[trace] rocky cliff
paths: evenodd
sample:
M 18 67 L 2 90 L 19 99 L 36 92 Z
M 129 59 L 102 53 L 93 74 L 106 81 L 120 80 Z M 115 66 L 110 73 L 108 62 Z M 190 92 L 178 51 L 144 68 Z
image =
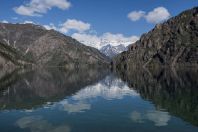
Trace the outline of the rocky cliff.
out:
M 134 44 L 130 46 L 128 51 L 122 53 L 113 59 L 114 68 L 119 69 L 126 69 L 130 67 L 135 67 L 144 66 L 142 67 L 151 66 L 172 66 L 170 67 L 179 66 L 198 66 L 198 6 L 189 10 L 183 12 L 177 16 L 172 18 L 165 22 L 161 24 L 156 25 L 154 29 L 142 35 L 140 39 Z
M 71 38 L 53 30 L 47 30 L 41 26 L 30 24 L 10 24 L 0 23 L 0 65 L 1 67 L 17 65 L 24 65 L 47 66 L 66 66 L 71 67 L 78 66 L 95 65 L 99 66 L 108 64 L 108 59 L 96 49 L 86 46 Z

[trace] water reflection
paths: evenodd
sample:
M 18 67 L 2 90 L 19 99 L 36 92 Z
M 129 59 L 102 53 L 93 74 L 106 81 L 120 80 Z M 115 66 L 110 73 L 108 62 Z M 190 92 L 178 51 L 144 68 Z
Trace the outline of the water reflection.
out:
M 85 87 L 77 92 L 68 99 L 65 99 L 56 104 L 57 105 L 62 105 L 62 109 L 70 113 L 83 112 L 91 109 L 91 104 L 88 102 L 91 100 L 98 98 L 102 98 L 106 100 L 110 100 L 121 99 L 126 96 L 134 97 L 139 95 L 132 89 L 131 89 L 120 79 L 112 75 L 108 75 L 108 76 L 96 83 L 96 84 Z
M 197 79 L 198 75 L 198 70 L 186 69 L 157 69 L 153 70 L 143 69 L 129 69 L 126 71 L 120 71 L 115 73 L 111 73 L 105 70 L 88 68 L 89 69 L 64 70 L 66 69 L 45 69 L 5 71 L 0 73 L 0 130 L 5 131 L 27 131 L 36 132 L 50 131 L 50 132 L 91 131 L 97 132 L 104 131 L 146 131 L 187 131 L 197 131 L 198 121 L 198 83 Z
M 22 129 L 28 129 L 32 132 L 70 132 L 70 127 L 68 125 L 56 126 L 53 125 L 46 120 L 41 116 L 26 116 L 28 117 L 19 118 L 21 119 L 17 120 L 16 125 Z
M 116 76 L 110 75 L 103 80 L 99 82 L 95 85 L 93 86 L 89 86 L 84 89 L 81 90 L 72 97 L 77 100 L 88 99 L 92 98 L 101 97 L 107 100 L 120 99 L 127 95 L 130 96 L 138 96 L 137 92 L 134 91 L 136 90 L 131 89 L 126 85 L 128 84 L 122 83 L 124 82 L 120 79 L 115 77 Z
M 157 111 L 146 111 L 145 113 L 141 113 L 137 111 L 133 111 L 131 114 L 131 118 L 134 122 L 139 123 L 144 123 L 145 120 L 148 120 L 154 122 L 155 126 L 164 126 L 168 125 L 168 121 L 172 118 L 171 117 L 168 113 L 169 112 Z
M 70 103 L 66 100 L 62 101 L 59 103 L 63 106 L 63 110 L 69 112 L 67 113 L 71 113 L 82 112 L 86 110 L 90 110 L 91 108 L 91 104 L 88 104 L 90 103 L 80 101 L 76 103 Z
M 156 70 L 150 69 L 143 69 L 141 70 L 131 69 L 127 71 L 118 72 L 119 76 L 123 79 L 122 80 L 128 83 L 128 86 L 134 89 L 139 93 L 141 97 L 147 100 L 150 100 L 155 106 L 157 110 L 161 110 L 164 109 L 168 111 L 173 115 L 175 115 L 197 126 L 198 126 L 198 69 L 186 69 L 179 68 L 175 69 L 154 69 Z M 153 114 L 146 114 L 148 119 L 149 116 L 151 120 L 151 118 Z M 134 114 L 136 115 L 134 119 L 141 115 L 138 114 Z M 137 121 L 141 122 L 143 120 L 141 119 L 137 119 Z
M 1 83 L 0 88 L 1 90 L 0 95 L 1 93 L 0 100 L 0 109 L 31 109 L 40 107 L 45 104 L 47 105 L 51 102 L 56 102 L 64 98 L 73 94 L 79 90 L 84 87 L 95 83 L 99 80 L 100 80 L 106 76 L 108 72 L 106 71 L 102 71 L 99 69 L 88 69 L 90 70 L 82 69 L 78 69 L 74 71 L 67 71 L 63 69 L 50 69 L 46 70 L 40 69 L 36 69 L 38 70 L 17 70 L 13 72 L 5 74 L 0 80 Z

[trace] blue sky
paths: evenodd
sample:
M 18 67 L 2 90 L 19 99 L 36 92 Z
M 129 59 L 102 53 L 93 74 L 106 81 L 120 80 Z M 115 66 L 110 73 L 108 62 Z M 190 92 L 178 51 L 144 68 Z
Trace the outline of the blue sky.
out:
M 151 29 L 158 23 L 162 22 L 173 16 L 178 15 L 182 11 L 189 9 L 198 5 L 198 0 L 1 0 L 0 11 L 0 21 L 16 23 L 33 22 L 36 24 L 44 25 L 48 28 L 52 28 L 77 39 L 94 47 L 100 47 L 102 42 L 98 42 L 98 44 L 91 45 L 91 44 L 104 38 L 104 40 L 111 41 L 112 39 L 112 44 L 116 43 L 119 41 L 132 41 L 128 43 L 132 43 L 134 41 L 142 34 L 149 31 Z M 84 42 L 89 38 L 90 42 Z M 132 15 L 129 17 L 130 12 Z M 120 40 L 116 40 L 117 37 Z M 158 15 L 155 13 L 160 13 Z

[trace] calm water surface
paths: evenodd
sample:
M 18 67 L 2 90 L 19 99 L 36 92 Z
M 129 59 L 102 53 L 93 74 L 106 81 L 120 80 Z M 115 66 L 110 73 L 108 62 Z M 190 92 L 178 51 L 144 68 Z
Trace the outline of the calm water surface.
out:
M 57 132 L 115 132 L 153 132 L 157 131 L 164 132 L 198 132 L 198 70 L 171 70 L 163 69 L 155 71 L 143 70 L 137 70 L 117 73 L 117 74 L 99 70 L 78 70 L 70 71 L 59 69 L 50 69 L 46 70 L 40 69 L 41 70 L 29 71 L 25 70 L 5 71 L 0 71 L 0 132 Z

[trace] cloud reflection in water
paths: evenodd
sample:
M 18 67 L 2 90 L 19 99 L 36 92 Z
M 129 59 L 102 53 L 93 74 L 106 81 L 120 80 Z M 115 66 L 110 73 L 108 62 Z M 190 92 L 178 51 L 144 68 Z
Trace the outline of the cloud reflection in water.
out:
M 43 116 L 26 116 L 28 117 L 23 117 L 19 119 L 16 121 L 16 125 L 22 129 L 28 129 L 32 132 L 70 132 L 70 127 L 66 125 L 64 125 L 56 126 L 50 123 L 46 120 L 41 117 Z
M 92 104 L 88 103 L 88 100 L 99 97 L 106 99 L 106 100 L 121 99 L 125 96 L 133 96 L 135 97 L 140 95 L 134 91 L 135 90 L 129 88 L 121 79 L 113 78 L 112 76 L 108 76 L 103 80 L 94 85 L 88 86 L 81 90 L 76 93 L 74 94 L 76 95 L 71 96 L 69 101 L 68 99 L 62 100 L 62 101 L 58 103 L 63 106 L 63 110 L 68 112 L 69 113 L 83 112 L 87 110 L 91 109 L 91 105 Z M 70 99 L 71 100 L 73 100 L 71 103 Z M 74 102 L 76 103 L 73 103 Z
M 171 117 L 168 113 L 168 112 L 159 111 L 155 110 L 157 111 L 147 111 L 144 113 L 142 113 L 135 111 L 132 112 L 130 118 L 131 116 L 132 121 L 138 123 L 143 123 L 147 120 L 154 122 L 155 126 L 164 126 L 168 125 L 168 121 L 172 118 Z

